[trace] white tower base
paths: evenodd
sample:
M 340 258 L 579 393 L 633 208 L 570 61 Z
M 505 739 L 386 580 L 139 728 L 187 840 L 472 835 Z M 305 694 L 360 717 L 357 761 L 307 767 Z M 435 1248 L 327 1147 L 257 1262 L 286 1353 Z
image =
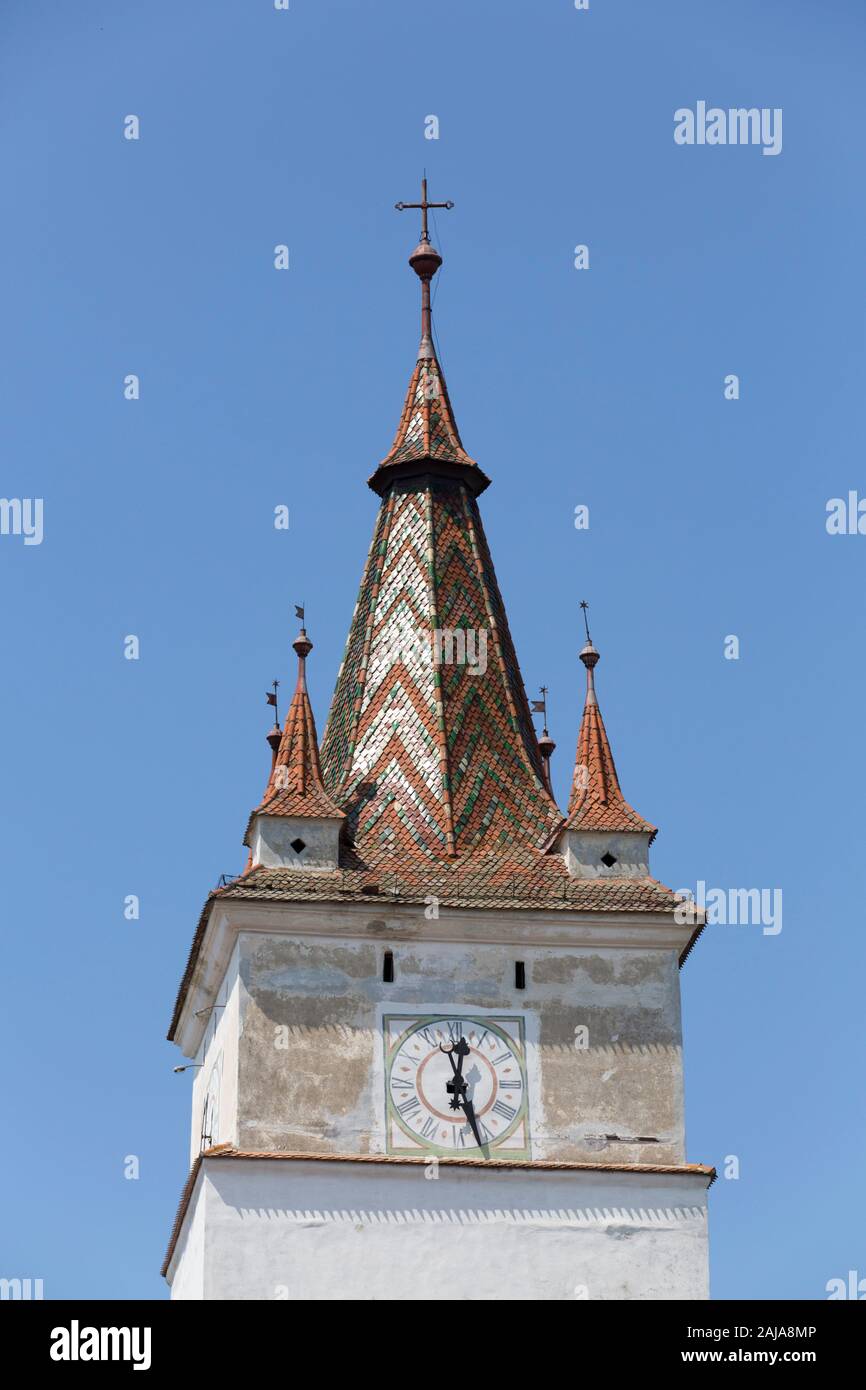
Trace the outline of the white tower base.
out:
M 650 1167 L 439 1160 L 352 1159 L 245 1155 L 227 1149 L 198 1160 L 183 1197 L 164 1270 L 176 1299 L 321 1301 L 326 1300 L 698 1300 L 708 1298 L 707 1190 L 712 1172 L 697 1165 Z

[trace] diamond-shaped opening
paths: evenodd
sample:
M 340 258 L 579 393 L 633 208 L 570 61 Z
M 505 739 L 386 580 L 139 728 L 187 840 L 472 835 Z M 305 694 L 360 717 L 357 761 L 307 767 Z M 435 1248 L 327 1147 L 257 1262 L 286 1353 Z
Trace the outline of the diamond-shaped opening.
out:
M 296 854 L 300 855 L 306 847 L 306 843 L 301 838 L 297 838 L 290 842 L 290 846 Z
M 605 867 L 610 868 L 614 866 L 617 862 L 616 857 L 607 850 L 601 857 L 601 862 Z

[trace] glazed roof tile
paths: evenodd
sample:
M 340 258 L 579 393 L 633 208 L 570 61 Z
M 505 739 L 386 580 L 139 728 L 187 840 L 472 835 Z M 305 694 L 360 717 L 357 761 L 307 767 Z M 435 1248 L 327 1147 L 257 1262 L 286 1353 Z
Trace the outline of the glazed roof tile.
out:
M 431 347 L 418 358 L 410 380 L 403 410 L 392 446 L 379 467 L 426 459 L 470 466 L 477 466 L 466 452 L 462 444 L 441 367 Z
M 322 744 L 322 769 L 326 792 L 347 814 L 349 836 L 364 856 L 420 851 L 443 861 L 483 847 L 503 851 L 513 846 L 542 849 L 562 817 L 545 784 L 543 764 L 475 495 L 460 479 L 437 477 L 435 469 L 427 476 L 397 483 L 384 494 Z

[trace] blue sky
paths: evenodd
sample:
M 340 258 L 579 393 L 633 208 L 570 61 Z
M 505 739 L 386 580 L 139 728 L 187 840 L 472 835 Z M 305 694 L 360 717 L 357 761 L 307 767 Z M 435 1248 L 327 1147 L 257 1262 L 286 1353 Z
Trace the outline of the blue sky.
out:
M 364 481 L 391 442 L 417 346 L 418 287 L 406 264 L 418 223 L 392 204 L 415 198 L 426 165 L 432 196 L 457 204 L 436 222 L 444 262 L 433 311 L 463 443 L 494 481 L 481 506 L 528 689 L 549 685 L 557 790 L 566 797 L 582 700 L 578 600 L 591 601 L 599 693 L 626 797 L 660 828 L 652 868 L 668 885 L 782 888 L 783 931 L 721 926 L 706 933 L 683 972 L 689 1158 L 719 1164 L 737 1154 L 741 1178 L 715 1184 L 711 1206 L 712 1293 L 719 1298 L 822 1298 L 827 1279 L 866 1269 L 862 1241 L 864 536 L 828 536 L 826 501 L 866 487 L 863 459 L 863 72 L 866 18 L 858 0 L 593 1 L 585 14 L 568 1 L 446 0 L 437 6 L 297 0 L 282 14 L 267 0 L 92 0 L 85 6 L 7 0 L 0 17 L 0 105 L 6 214 L 0 227 L 5 303 L 0 337 L 5 497 L 44 497 L 44 543 L 0 536 L 5 658 L 0 704 L 4 743 L 5 1098 L 3 1275 L 44 1278 L 46 1297 L 165 1297 L 158 1270 L 187 1165 L 189 1082 L 164 1034 L 201 903 L 219 875 L 242 867 L 242 831 L 266 777 L 266 684 L 291 677 L 292 603 L 305 601 L 314 649 L 308 674 L 322 731 L 378 503 Z M 675 145 L 673 111 L 697 104 L 783 108 L 783 150 Z M 124 921 L 123 898 L 140 895 L 141 921 Z M 141 660 L 123 660 L 125 634 L 140 636 Z M 275 244 L 290 246 L 290 271 L 273 270 Z M 141 400 L 123 400 L 126 374 L 140 375 Z M 273 530 L 273 507 L 290 506 L 290 531 Z M 590 270 L 573 270 L 575 244 L 590 246 Z M 140 141 L 122 139 L 127 114 L 141 117 Z M 140 1156 L 140 1180 L 123 1179 L 124 1155 Z M 723 399 L 726 374 L 740 375 L 740 400 Z M 573 528 L 575 505 L 590 506 L 590 530 Z M 740 660 L 723 658 L 726 635 L 740 637 Z M 424 139 L 426 115 L 439 116 L 440 139 Z

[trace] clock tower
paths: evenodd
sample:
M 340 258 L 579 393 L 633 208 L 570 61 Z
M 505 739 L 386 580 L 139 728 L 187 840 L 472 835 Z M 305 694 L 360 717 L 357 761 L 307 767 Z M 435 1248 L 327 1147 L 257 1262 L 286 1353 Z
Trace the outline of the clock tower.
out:
M 409 261 L 421 284 L 421 340 L 394 443 L 368 481 L 381 504 L 321 745 L 304 678 L 313 645 L 303 627 L 294 643 L 298 677 L 284 726 L 272 731 L 268 784 L 246 827 L 246 870 L 209 895 L 196 931 L 168 1035 L 195 1065 L 190 1167 L 163 1270 L 177 1299 L 402 1300 L 704 1299 L 708 1296 L 707 1192 L 715 1173 L 685 1158 L 679 971 L 703 925 L 702 917 L 649 874 L 654 830 L 624 799 L 595 689 L 598 654 L 588 635 L 581 653 L 586 689 L 569 804 L 563 813 L 553 798 L 548 769 L 553 740 L 536 735 L 481 518 L 479 498 L 491 481 L 463 446 L 431 335 L 430 284 L 442 260 L 428 238 L 427 211 L 426 183 L 419 207 L 423 234 Z

